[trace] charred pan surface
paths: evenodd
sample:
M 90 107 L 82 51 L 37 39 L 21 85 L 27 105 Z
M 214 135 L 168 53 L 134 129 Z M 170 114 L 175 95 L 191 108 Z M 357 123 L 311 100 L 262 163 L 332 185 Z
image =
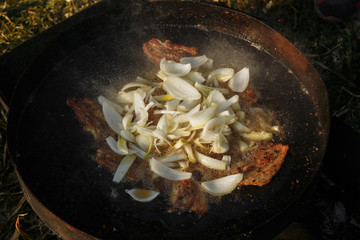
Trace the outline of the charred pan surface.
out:
M 163 42 L 158 39 L 153 38 L 147 42 L 143 43 L 143 50 L 145 54 L 149 59 L 149 60 L 158 65 L 160 62 L 162 58 L 166 58 L 168 60 L 173 60 L 177 62 L 183 57 L 187 57 L 194 56 L 198 55 L 198 49 L 195 47 L 188 47 L 186 46 L 173 43 L 169 40 L 166 40 Z

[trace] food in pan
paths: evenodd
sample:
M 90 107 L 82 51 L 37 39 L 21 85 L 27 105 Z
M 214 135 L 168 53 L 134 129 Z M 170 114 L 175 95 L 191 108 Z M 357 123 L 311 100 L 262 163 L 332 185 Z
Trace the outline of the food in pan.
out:
M 164 42 L 157 39 L 153 39 L 143 44 L 143 50 L 148 59 L 161 68 L 150 80 L 139 77 L 122 87 L 116 96 L 100 96 L 97 103 L 87 98 L 68 98 L 67 103 L 73 110 L 84 129 L 92 134 L 97 143 L 96 161 L 114 173 L 113 182 L 128 181 L 130 188 L 125 190 L 134 200 L 142 202 L 152 201 L 161 195 L 169 200 L 171 206 L 169 211 L 191 210 L 201 215 L 207 214 L 210 201 L 218 201 L 221 196 L 229 194 L 238 187 L 245 185 L 263 185 L 269 183 L 282 166 L 289 147 L 278 142 L 282 133 L 280 125 L 275 113 L 258 105 L 255 91 L 248 86 L 251 80 L 249 68 L 235 69 L 228 67 L 214 68 L 213 60 L 203 55 L 199 55 L 197 48 L 175 44 L 168 40 Z

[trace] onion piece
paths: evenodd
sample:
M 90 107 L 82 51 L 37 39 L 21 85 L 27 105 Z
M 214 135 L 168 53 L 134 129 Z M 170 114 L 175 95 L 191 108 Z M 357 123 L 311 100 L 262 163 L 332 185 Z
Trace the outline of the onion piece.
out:
M 121 137 L 120 138 L 117 142 L 113 137 L 109 136 L 111 137 L 106 138 L 106 141 L 108 145 L 111 149 L 112 150 L 116 153 L 120 155 L 126 155 L 135 153 L 135 151 L 129 151 L 126 144 L 127 144 L 125 139 Z
M 104 100 L 105 101 L 111 105 L 119 114 L 122 114 L 123 110 L 123 108 L 117 104 L 111 101 L 104 97 L 105 96 L 100 95 L 98 98 L 98 101 L 100 105 L 103 105 Z
M 232 125 L 231 123 L 232 128 L 238 132 L 243 133 L 247 133 L 251 131 L 250 129 L 238 121 L 234 122 Z
M 233 77 L 234 73 L 234 69 L 230 68 L 218 68 L 211 72 L 210 75 L 213 75 L 217 80 L 221 82 L 225 82 L 229 80 L 229 79 Z
M 154 99 L 158 101 L 166 101 L 174 99 L 174 97 L 169 94 L 165 94 L 167 95 L 160 95 L 154 96 Z
M 186 155 L 182 149 L 178 150 L 180 151 L 177 151 L 174 153 L 170 155 L 159 158 L 157 160 L 163 163 L 170 162 L 175 162 L 181 160 L 186 159 L 187 156 Z
M 192 71 L 190 72 L 186 75 L 183 77 L 189 80 L 194 83 L 197 82 L 202 83 L 206 81 L 206 80 L 202 75 L 200 72 Z
M 184 63 L 186 64 L 180 63 L 178 63 L 172 60 L 166 60 L 164 57 L 160 62 L 160 68 L 166 75 L 171 76 L 183 76 L 187 74 L 191 71 L 191 64 L 189 63 Z
M 229 94 L 230 92 L 230 90 L 226 88 L 222 88 L 212 87 L 202 84 L 198 82 L 196 82 L 194 86 L 195 86 L 195 88 L 203 92 L 208 94 L 209 93 L 212 91 L 217 90 L 224 94 Z
M 134 200 L 141 202 L 149 202 L 156 198 L 159 194 L 159 192 L 153 191 L 152 190 L 140 189 L 135 188 L 133 189 L 126 189 L 125 192 L 129 194 Z
M 192 109 L 188 112 L 184 114 L 178 115 L 180 116 L 175 117 L 173 121 L 179 123 L 181 123 L 188 122 L 190 117 L 196 113 L 200 111 L 200 109 L 201 105 L 199 104 L 197 105 Z
M 241 134 L 242 137 L 248 140 L 254 141 L 258 141 L 269 140 L 272 138 L 272 133 L 267 132 L 263 131 L 259 132 L 255 132 L 245 133 Z
M 195 163 L 197 162 L 196 158 L 192 149 L 191 145 L 187 144 L 185 144 L 184 147 L 184 149 L 187 155 L 190 162 Z
M 151 159 L 150 160 L 150 166 L 151 170 L 160 176 L 169 180 L 172 180 L 176 181 L 183 180 L 191 178 L 192 174 L 193 173 L 188 172 L 180 171 L 172 169 L 168 167 L 162 163 L 158 161 L 154 158 L 153 158 Z
M 183 57 L 179 60 L 180 62 L 181 63 L 186 64 L 190 63 L 192 68 L 195 68 L 200 66 L 207 62 L 208 58 L 204 55 L 200 56 L 190 57 Z
M 136 136 L 136 144 L 144 151 L 148 151 L 149 148 L 152 144 L 152 137 L 148 135 L 142 135 L 140 134 Z
M 209 168 L 217 170 L 226 170 L 226 163 L 223 161 L 207 156 L 195 150 L 195 156 L 198 162 L 203 165 Z
M 232 192 L 238 185 L 242 180 L 243 179 L 243 175 L 242 173 L 239 173 L 235 174 L 220 178 L 204 182 L 201 183 L 201 185 L 206 192 L 214 196 L 220 196 L 228 194 Z
M 168 76 L 163 83 L 163 86 L 165 90 L 166 91 L 173 97 L 177 99 L 186 100 L 184 99 L 191 100 L 196 100 L 201 98 L 201 95 L 196 88 L 186 81 L 176 76 Z
M 124 138 L 125 139 L 130 142 L 135 142 L 135 140 L 136 142 L 135 137 L 130 130 L 126 129 L 128 130 L 121 130 L 120 132 L 120 136 Z
M 149 88 L 151 87 L 143 83 L 137 82 L 131 82 L 129 83 L 128 83 L 122 87 L 123 88 L 119 91 L 123 92 L 127 92 L 125 91 L 131 88 Z
M 230 80 L 228 85 L 230 89 L 234 91 L 235 92 L 244 92 L 247 87 L 249 83 L 249 77 L 250 79 L 249 72 L 249 68 L 246 67 L 236 73 L 234 75 Z
M 177 106 L 177 110 L 183 112 L 188 112 L 196 106 L 199 102 L 198 100 L 184 100 Z
M 213 143 L 211 150 L 212 152 L 221 154 L 226 153 L 229 149 L 229 143 L 227 139 L 223 134 L 219 134 L 218 137 Z
M 104 101 L 102 107 L 102 109 L 105 120 L 111 129 L 117 133 L 118 133 L 124 128 L 122 124 L 122 118 L 119 113 L 115 110 L 115 108 L 110 105 L 107 101 Z
M 193 114 L 189 117 L 189 121 L 192 127 L 196 128 L 205 126 L 206 123 L 215 116 L 217 110 L 217 106 L 216 105 L 202 110 Z
M 133 153 L 132 155 L 128 155 L 124 157 L 118 166 L 118 167 L 113 177 L 112 181 L 116 183 L 120 183 L 122 179 L 123 179 L 126 174 L 128 170 L 129 169 L 136 158 L 136 157 Z

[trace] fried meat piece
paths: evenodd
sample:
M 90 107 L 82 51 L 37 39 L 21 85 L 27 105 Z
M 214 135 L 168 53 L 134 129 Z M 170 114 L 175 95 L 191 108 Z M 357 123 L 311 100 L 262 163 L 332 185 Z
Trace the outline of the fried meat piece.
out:
M 244 164 L 236 168 L 232 173 L 242 172 L 245 174 L 244 179 L 239 185 L 264 185 L 270 182 L 273 176 L 278 172 L 282 165 L 284 161 L 289 147 L 287 145 L 268 143 L 259 146 L 252 158 L 250 159 Z
M 170 195 L 170 201 L 173 207 L 173 210 L 177 211 L 186 210 L 191 210 L 203 216 L 208 210 L 208 203 L 207 198 L 204 191 L 203 192 L 199 183 L 190 179 L 189 180 L 175 181 L 172 182 L 171 190 Z
M 143 50 L 146 56 L 154 63 L 159 65 L 162 58 L 166 58 L 168 60 L 173 60 L 177 62 L 183 57 L 187 57 L 194 56 L 198 55 L 198 51 L 196 47 L 190 47 L 178 44 L 173 43 L 169 40 L 166 40 L 163 42 L 158 39 L 153 38 L 147 42 L 143 43 Z
M 78 98 L 72 97 L 67 99 L 67 104 L 74 112 L 78 120 L 83 127 L 85 131 L 87 131 L 91 133 L 96 141 L 100 141 L 106 138 L 111 135 L 111 130 L 108 126 L 103 115 L 101 107 L 93 101 L 87 98 Z

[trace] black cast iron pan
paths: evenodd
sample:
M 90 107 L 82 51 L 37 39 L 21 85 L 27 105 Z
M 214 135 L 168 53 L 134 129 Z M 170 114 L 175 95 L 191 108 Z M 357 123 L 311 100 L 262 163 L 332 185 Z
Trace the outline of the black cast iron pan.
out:
M 28 200 L 36 212 L 59 234 L 66 239 L 118 239 L 122 238 L 139 239 L 193 237 L 204 239 L 227 239 L 241 236 L 245 237 L 273 220 L 295 202 L 314 177 L 323 159 L 327 141 L 329 125 L 329 114 L 326 90 L 322 81 L 312 66 L 298 50 L 279 34 L 259 21 L 243 13 L 207 4 L 183 2 L 144 2 L 120 3 L 104 1 L 81 13 L 70 27 L 55 37 L 24 72 L 17 84 L 11 101 L 8 128 L 8 143 L 11 156 Z M 251 72 L 251 83 L 259 94 L 260 103 L 275 111 L 283 125 L 285 133 L 284 143 L 290 146 L 284 165 L 270 183 L 262 187 L 244 187 L 224 197 L 222 203 L 211 205 L 209 211 L 203 218 L 190 212 L 166 213 L 166 204 L 161 197 L 150 203 L 139 203 L 131 200 L 123 191 L 127 184 L 112 184 L 112 174 L 105 169 L 98 166 L 94 159 L 96 147 L 92 136 L 82 130 L 73 113 L 65 104 L 67 97 L 89 97 L 94 99 L 101 94 L 105 95 L 117 90 L 125 83 L 154 67 L 147 61 L 141 49 L 142 43 L 154 37 L 163 40 L 168 39 L 180 44 L 199 47 L 199 52 L 213 58 L 215 63 L 231 63 L 240 68 L 248 66 Z

